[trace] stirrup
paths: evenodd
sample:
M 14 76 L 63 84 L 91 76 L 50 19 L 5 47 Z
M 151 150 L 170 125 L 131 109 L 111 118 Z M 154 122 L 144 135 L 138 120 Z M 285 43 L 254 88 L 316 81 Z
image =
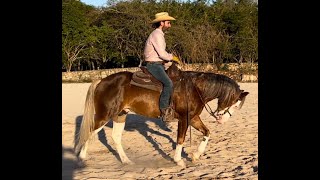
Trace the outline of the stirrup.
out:
M 177 122 L 174 117 L 174 109 L 170 107 L 168 107 L 160 110 L 161 112 L 161 117 L 160 117 L 162 121 L 166 123 L 171 122 Z

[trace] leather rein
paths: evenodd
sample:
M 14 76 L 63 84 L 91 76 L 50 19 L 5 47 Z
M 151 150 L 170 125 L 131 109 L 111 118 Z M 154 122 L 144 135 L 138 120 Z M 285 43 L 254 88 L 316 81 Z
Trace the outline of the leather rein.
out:
M 215 114 L 218 110 L 218 106 L 217 109 L 213 112 L 211 108 L 208 104 L 207 102 L 206 104 L 202 97 L 197 87 L 195 86 L 194 85 L 192 79 L 191 81 L 197 92 L 199 96 L 201 101 L 204 105 L 205 108 L 208 113 L 216 119 L 218 119 L 216 115 Z M 221 115 L 223 115 L 227 113 L 231 116 L 230 117 L 233 115 L 229 112 L 229 110 L 231 106 L 227 108 Z

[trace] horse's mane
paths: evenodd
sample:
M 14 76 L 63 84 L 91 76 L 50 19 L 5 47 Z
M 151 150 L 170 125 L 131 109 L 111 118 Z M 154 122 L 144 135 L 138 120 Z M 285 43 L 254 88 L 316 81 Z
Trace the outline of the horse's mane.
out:
M 207 102 L 213 99 L 218 98 L 220 103 L 221 102 L 225 102 L 227 106 L 230 106 L 233 100 L 238 97 L 241 92 L 239 85 L 232 79 L 227 76 L 220 74 L 211 73 L 207 72 L 194 72 L 190 71 L 186 73 L 188 73 L 191 75 L 194 82 L 201 92 L 202 99 L 206 102 Z
M 223 102 L 226 106 L 230 106 L 235 99 L 238 98 L 241 93 L 240 88 L 236 81 L 225 75 L 208 72 L 185 71 L 181 71 L 174 63 L 168 70 L 168 74 L 170 77 L 175 79 L 182 76 L 186 77 L 190 77 L 192 81 L 186 81 L 191 83 L 192 82 L 194 86 L 196 86 L 200 92 L 201 97 L 205 103 L 214 99 L 218 97 L 218 104 Z M 239 107 L 240 109 L 243 104 L 245 99 L 243 99 Z

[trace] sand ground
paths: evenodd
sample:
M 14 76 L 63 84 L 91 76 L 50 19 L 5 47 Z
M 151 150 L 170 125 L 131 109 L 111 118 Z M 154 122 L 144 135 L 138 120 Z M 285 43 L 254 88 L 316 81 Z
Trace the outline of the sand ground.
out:
M 74 83 L 70 84 L 62 84 L 62 179 L 66 180 L 105 179 L 219 179 L 248 179 L 253 180 L 258 179 L 258 83 L 239 83 L 240 88 L 251 93 L 247 96 L 246 101 L 241 110 L 235 112 L 228 122 L 222 125 L 215 123 L 213 118 L 204 110 L 201 115 L 202 120 L 212 133 L 205 151 L 198 162 L 192 162 L 189 156 L 193 152 L 195 152 L 202 139 L 202 134 L 193 128 L 191 128 L 191 144 L 190 141 L 190 129 L 188 129 L 182 156 L 187 165 L 185 168 L 178 166 L 173 162 L 174 150 L 176 145 L 177 129 L 177 123 L 171 125 L 172 132 L 165 131 L 161 122 L 157 119 L 152 119 L 133 114 L 128 116 L 122 139 L 123 148 L 129 158 L 137 164 L 133 165 L 122 165 L 115 149 L 114 143 L 111 137 L 112 129 L 112 122 L 109 122 L 98 134 L 95 139 L 89 146 L 87 153 L 86 167 L 78 167 L 76 164 L 76 158 L 73 151 L 73 140 L 81 122 L 86 94 L 90 83 Z M 217 101 L 213 100 L 209 104 L 214 111 Z

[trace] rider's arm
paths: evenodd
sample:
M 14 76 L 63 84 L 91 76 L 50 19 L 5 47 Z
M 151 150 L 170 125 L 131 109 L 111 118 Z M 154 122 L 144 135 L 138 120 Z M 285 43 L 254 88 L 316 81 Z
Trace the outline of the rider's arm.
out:
M 152 41 L 152 43 L 157 53 L 162 60 L 171 61 L 173 59 L 173 55 L 169 53 L 165 50 L 166 46 L 165 40 L 164 36 L 159 33 L 155 33 L 157 34 L 154 34 Z

